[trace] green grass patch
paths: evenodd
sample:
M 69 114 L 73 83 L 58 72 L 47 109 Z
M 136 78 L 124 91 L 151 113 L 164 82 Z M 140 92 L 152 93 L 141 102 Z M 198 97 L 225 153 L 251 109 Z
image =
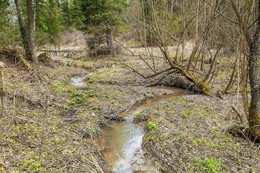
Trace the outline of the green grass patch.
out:
M 92 89 L 88 90 L 85 92 L 79 92 L 76 88 L 72 88 L 74 89 L 71 89 L 71 95 L 70 104 L 74 105 L 84 103 L 88 98 L 92 98 L 98 96 L 98 94 Z
M 147 126 L 148 129 L 151 130 L 155 130 L 156 128 L 156 123 L 152 121 L 148 121 Z
M 192 111 L 188 109 L 181 111 L 181 113 L 180 113 L 182 117 L 187 118 L 188 118 L 192 115 Z
M 193 164 L 192 164 L 194 168 L 194 170 L 199 171 L 197 172 L 210 173 L 217 173 L 221 170 L 222 164 L 221 160 L 214 157 L 210 157 L 210 158 L 199 159 L 195 159 L 193 160 Z
M 60 94 L 69 90 L 69 86 L 68 86 L 63 83 L 59 81 L 55 81 L 50 88 L 51 90 L 58 94 Z

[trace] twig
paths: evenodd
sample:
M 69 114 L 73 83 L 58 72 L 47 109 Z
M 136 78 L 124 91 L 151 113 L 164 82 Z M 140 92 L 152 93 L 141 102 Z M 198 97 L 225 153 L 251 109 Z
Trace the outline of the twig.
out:
M 241 124 L 243 124 L 243 120 L 241 115 L 237 109 L 233 106 L 231 106 L 232 110 L 236 113 L 239 118 L 241 122 Z
M 134 56 L 138 56 L 149 68 L 149 69 L 155 73 L 157 72 L 150 66 L 150 65 L 141 55 L 137 55 L 123 44 L 115 39 L 113 40 L 116 41 L 118 43 L 122 46 L 123 46 L 123 48 L 129 52 Z
M 0 90 L 1 102 L 1 106 L 0 119 L 3 115 L 4 105 L 4 90 L 3 77 L 2 70 L 0 67 Z
M 148 78 L 149 78 L 157 76 L 163 73 L 167 72 L 171 70 L 173 70 L 173 68 L 171 66 L 170 68 L 163 70 L 162 71 L 152 75 L 145 77 Z
M 20 120 L 28 122 L 37 124 L 41 125 L 43 124 L 32 120 L 30 120 L 22 117 L 14 116 L 9 116 L 9 118 L 17 119 L 21 119 Z
M 131 70 L 144 78 L 146 78 L 146 76 L 145 76 L 132 67 L 126 64 L 124 64 L 125 66 L 131 69 Z

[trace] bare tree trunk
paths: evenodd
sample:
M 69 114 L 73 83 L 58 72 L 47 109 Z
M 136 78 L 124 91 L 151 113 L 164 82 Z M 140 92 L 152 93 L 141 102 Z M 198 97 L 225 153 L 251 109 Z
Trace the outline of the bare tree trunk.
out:
M 196 55 L 200 45 L 201 45 L 201 41 L 199 39 L 195 44 L 195 46 L 193 48 L 191 55 L 190 55 L 186 70 L 187 71 L 191 70 L 190 69 L 191 64 L 192 66 L 192 62 Z
M 241 85 L 241 96 L 242 96 L 244 112 L 245 112 L 247 118 L 249 118 L 249 112 L 248 107 L 249 103 L 247 86 L 248 86 L 248 76 L 249 78 L 248 71 L 249 71 L 248 66 L 248 61 L 246 56 L 243 56 L 243 60 L 241 69 L 242 73 L 242 75 L 241 73 L 242 78 L 239 85 Z
M 211 51 L 210 53 L 210 50 L 208 50 L 209 53 L 212 59 L 213 59 L 209 69 L 206 76 L 203 80 L 205 83 L 209 78 L 211 74 L 213 77 L 214 73 L 214 70 L 213 70 L 217 61 L 218 55 L 219 52 L 222 46 L 220 46 L 217 50 L 213 58 Z M 201 63 L 203 63 L 202 61 Z
M 25 48 L 26 57 L 30 60 L 31 60 L 30 51 L 28 39 L 28 37 L 24 23 L 24 19 L 21 5 L 21 1 L 20 0 L 16 0 L 13 2 L 15 2 L 17 13 L 18 20 L 21 34 L 23 42 L 24 50 Z
M 260 140 L 260 74 L 260 25 L 260 15 L 259 13 L 258 16 L 258 20 L 256 33 L 254 37 L 254 40 L 250 48 L 249 67 L 249 75 L 251 91 L 251 102 L 249 112 L 249 123 L 250 129 L 254 136 Z M 258 12 L 260 13 L 260 2 L 259 0 L 258 8 Z
M 22 0 L 14 0 L 15 3 L 17 11 L 17 15 L 20 28 L 20 30 L 23 42 L 23 46 L 25 50 L 26 56 L 28 59 L 37 63 L 36 51 L 35 36 L 35 20 L 33 4 L 32 0 L 27 0 L 27 4 L 28 22 L 28 31 L 26 31 L 26 29 L 22 10 L 21 1 Z
M 37 60 L 36 51 L 35 34 L 35 19 L 33 3 L 32 1 L 34 0 L 27 0 L 27 5 L 28 21 L 28 26 L 29 24 L 28 30 L 29 34 L 28 35 L 29 43 L 31 58 L 34 61 L 32 62 L 38 63 Z
M 1 101 L 1 105 L 0 118 L 4 117 L 3 116 L 4 106 L 4 90 L 3 77 L 2 70 L 0 66 L 0 91 L 1 95 L 0 93 Z
M 109 53 L 114 54 L 114 48 L 113 43 L 112 36 L 110 31 L 106 31 L 106 37 L 107 47 L 109 51 Z
M 197 41 L 199 37 L 199 18 L 200 4 L 200 0 L 197 0 L 196 4 L 197 2 L 196 7 L 196 36 L 195 40 Z
M 223 91 L 223 93 L 227 94 L 231 88 L 235 77 L 237 72 L 236 70 L 239 59 L 239 55 L 237 55 L 236 58 L 233 68 L 231 76 L 229 81 L 227 85 Z

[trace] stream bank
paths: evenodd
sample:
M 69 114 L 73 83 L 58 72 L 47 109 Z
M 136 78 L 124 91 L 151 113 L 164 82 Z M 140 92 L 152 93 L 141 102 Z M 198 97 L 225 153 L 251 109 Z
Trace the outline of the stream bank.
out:
M 87 83 L 94 79 L 100 87 L 104 87 L 101 92 L 107 93 L 106 88 L 113 92 L 115 88 L 122 93 L 113 98 L 117 100 L 124 98 L 122 103 L 128 103 L 118 109 L 115 106 L 109 115 L 111 119 L 131 114 L 135 115 L 134 121 L 137 125 L 136 129 L 140 128 L 137 124 L 141 124 L 141 133 L 140 138 L 136 138 L 140 146 L 140 139 L 143 139 L 141 155 L 149 164 L 159 172 L 240 172 L 238 171 L 247 172 L 249 171 L 256 172 L 260 171 L 259 158 L 259 148 L 244 138 L 233 136 L 226 130 L 234 124 L 238 124 L 240 120 L 231 110 L 231 106 L 235 105 L 238 109 L 242 110 L 241 97 L 235 94 L 226 96 L 222 99 L 200 95 L 187 95 L 174 97 L 168 92 L 158 90 L 151 87 L 142 86 L 143 81 L 133 74 L 123 70 L 119 65 L 101 70 L 96 74 L 89 76 L 86 81 Z M 101 132 L 101 136 L 105 137 L 99 146 L 105 159 L 109 165 L 117 164 L 124 153 L 121 156 L 110 154 L 114 144 L 109 143 L 111 138 L 109 130 L 119 136 L 124 134 L 116 134 L 115 131 L 123 131 L 125 129 L 125 142 L 129 136 L 136 136 L 128 132 L 129 121 L 123 122 L 111 122 L 107 125 L 112 126 L 105 132 Z M 127 158 L 123 162 L 126 168 L 123 172 L 138 170 L 142 172 L 140 165 L 129 166 L 128 162 L 131 163 L 131 159 Z M 132 147 L 124 148 L 123 142 L 119 141 L 120 145 L 116 145 L 117 151 L 113 153 L 119 153 Z M 150 104 L 145 103 L 144 98 L 149 98 L 148 101 L 156 98 L 160 95 L 164 97 L 162 100 L 154 101 Z M 135 112 L 139 107 L 144 106 L 143 110 Z M 125 84 L 124 76 L 128 76 L 128 80 Z M 118 172 L 123 171 L 116 167 L 113 171 L 119 170 Z M 145 167 L 147 172 L 155 170 L 150 170 Z M 130 120 L 130 127 L 132 127 L 132 120 Z M 112 86 L 109 81 L 114 81 Z M 125 145 L 129 147 L 132 143 Z M 126 113 L 120 114 L 126 110 Z
M 120 119 L 121 113 L 125 111 L 130 114 L 136 108 L 145 104 L 144 99 L 149 97 L 148 101 L 160 95 L 166 96 L 171 94 L 163 91 L 158 93 L 157 89 L 146 87 L 146 81 L 136 74 L 126 69 L 119 62 L 123 61 L 142 68 L 142 64 L 136 59 L 123 58 L 109 59 L 107 68 L 104 58 L 93 64 L 103 69 L 89 71 L 83 68 L 68 66 L 63 66 L 59 63 L 52 67 L 42 64 L 37 72 L 29 72 L 21 68 L 3 69 L 5 94 L 4 101 L 5 111 L 0 123 L 1 147 L 1 155 L 6 173 L 18 171 L 29 172 L 102 172 L 100 160 L 100 150 L 105 149 L 93 143 L 93 139 L 105 135 L 102 128 L 110 126 L 114 127 L 108 129 L 126 129 L 127 136 L 136 136 L 127 131 L 127 121 L 122 122 L 123 124 L 113 124 L 110 120 Z M 134 122 L 140 124 L 141 128 L 138 133 L 143 134 L 142 155 L 150 165 L 160 172 L 259 172 L 259 148 L 244 138 L 232 136 L 227 131 L 228 127 L 240 121 L 230 107 L 235 105 L 238 110 L 242 110 L 240 96 L 234 95 L 226 95 L 223 100 L 215 97 L 209 97 L 201 95 L 184 95 L 186 96 L 170 97 L 150 105 L 135 116 Z M 89 77 L 81 79 L 74 78 L 74 82 L 70 78 L 85 75 Z M 72 83 L 82 82 L 78 87 Z M 135 126 L 130 121 L 131 127 L 140 128 Z
M 259 162 L 260 150 L 259 146 L 255 145 L 247 139 L 240 136 L 233 136 L 228 131 L 229 127 L 240 122 L 239 117 L 230 109 L 230 105 L 235 105 L 240 106 L 241 98 L 236 95 L 225 96 L 224 100 L 214 97 L 209 97 L 201 95 L 190 95 L 186 96 L 182 96 L 169 99 L 156 105 L 152 108 L 144 111 L 136 117 L 135 121 L 140 122 L 146 121 L 149 128 L 146 128 L 143 144 L 145 155 L 162 172 L 211 172 L 259 172 L 260 168 Z
M 95 140 L 98 146 L 102 149 L 101 152 L 106 162 L 111 168 L 112 172 L 119 173 L 126 173 L 143 172 L 158 173 L 159 171 L 155 166 L 150 165 L 148 161 L 144 156 L 142 148 L 142 141 L 144 137 L 144 125 L 134 123 L 135 116 L 161 102 L 166 100 L 177 96 L 191 94 L 191 93 L 185 90 L 170 88 L 156 88 L 152 88 L 155 90 L 156 96 L 155 98 L 144 101 L 134 105 L 125 111 L 120 114 L 124 119 L 124 121 L 117 121 L 111 122 L 110 128 L 103 128 L 103 135 L 99 139 Z
M 125 99 L 131 100 L 124 109 L 120 109 L 116 114 L 120 117 L 120 113 L 128 110 L 131 115 L 131 107 L 133 111 L 144 103 L 142 98 L 148 98 L 151 100 L 159 95 L 164 95 L 166 98 L 157 102 L 155 101 L 143 110 L 135 115 L 134 122 L 141 125 L 143 129 L 143 141 L 142 145 L 143 151 L 143 155 L 147 162 L 161 172 L 240 172 L 238 171 L 247 172 L 257 172 L 260 170 L 259 159 L 260 154 L 258 146 L 254 146 L 251 142 L 244 138 L 231 135 L 228 131 L 229 127 L 235 124 L 239 124 L 240 120 L 232 110 L 230 106 L 236 106 L 237 109 L 242 110 L 242 98 L 236 94 L 225 95 L 223 99 L 201 95 L 188 95 L 172 97 L 170 93 L 160 92 L 156 91 L 153 87 L 146 87 L 141 85 L 147 83 L 139 76 L 132 72 L 123 70 L 123 66 L 117 65 L 113 67 L 107 68 L 91 77 L 87 80 L 95 78 L 100 85 L 107 87 L 111 89 L 116 88 L 124 92 Z M 128 90 L 134 88 L 133 93 L 138 93 L 133 98 Z M 114 81 L 115 85 L 107 85 L 110 81 Z M 109 150 L 109 148 L 101 148 L 101 150 Z M 117 99 L 122 98 L 121 94 Z M 245 116 L 243 120 L 246 124 Z M 119 129 L 123 127 L 119 124 Z

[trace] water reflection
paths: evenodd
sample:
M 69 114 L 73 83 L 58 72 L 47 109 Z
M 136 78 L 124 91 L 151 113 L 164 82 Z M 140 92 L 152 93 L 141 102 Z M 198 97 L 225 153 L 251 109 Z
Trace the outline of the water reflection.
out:
M 112 167 L 114 173 L 130 173 L 139 172 L 152 173 L 156 173 L 159 171 L 152 166 L 148 164 L 143 154 L 142 147 L 142 140 L 144 135 L 143 130 L 139 125 L 133 122 L 134 117 L 139 113 L 158 104 L 159 103 L 175 96 L 186 95 L 191 94 L 191 93 L 181 89 L 165 88 L 155 88 L 158 96 L 152 100 L 148 100 L 144 103 L 136 107 L 134 107 L 128 111 L 123 113 L 122 114 L 126 121 L 120 122 L 115 122 L 111 124 L 111 128 L 107 129 L 104 129 L 104 137 L 96 141 L 98 145 L 102 148 L 102 153 L 104 157 L 106 162 Z

